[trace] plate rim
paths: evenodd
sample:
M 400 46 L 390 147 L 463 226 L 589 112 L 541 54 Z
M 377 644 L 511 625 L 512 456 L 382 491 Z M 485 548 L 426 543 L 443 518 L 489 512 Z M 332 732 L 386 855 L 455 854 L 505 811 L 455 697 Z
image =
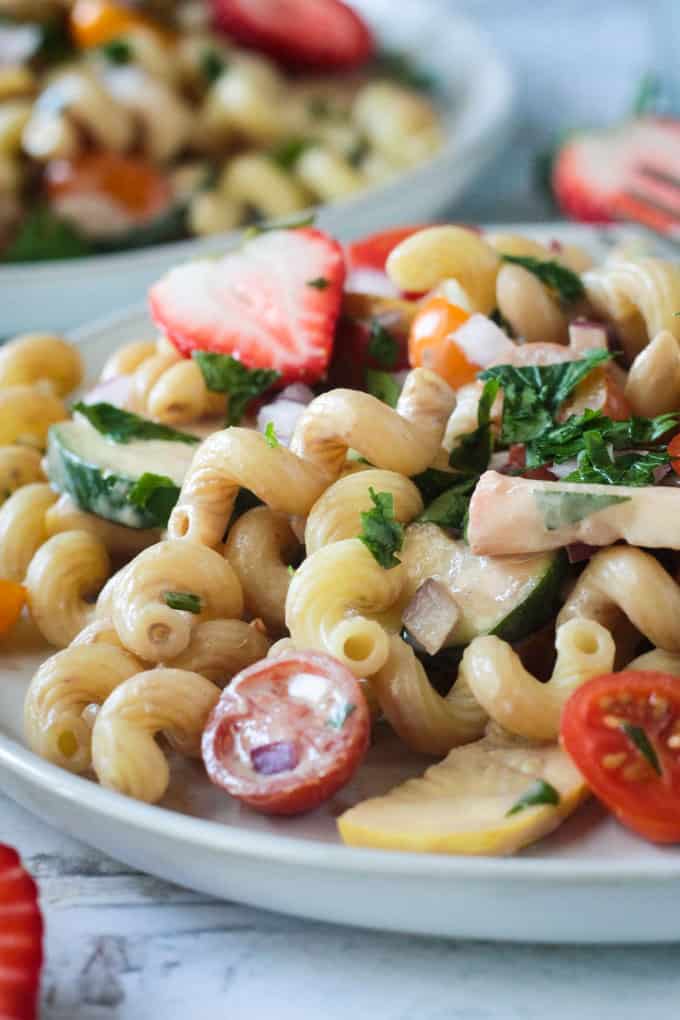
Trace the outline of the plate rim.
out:
M 251 857 L 261 862 L 306 865 L 320 871 L 392 878 L 441 879 L 479 881 L 491 880 L 540 886 L 558 881 L 564 885 L 588 883 L 605 888 L 625 882 L 648 885 L 680 878 L 680 852 L 667 848 L 668 856 L 610 859 L 604 856 L 595 860 L 533 856 L 490 857 L 408 852 L 352 847 L 301 836 L 244 830 L 237 824 L 193 817 L 166 807 L 141 803 L 106 789 L 82 777 L 67 772 L 42 759 L 0 730 L 0 770 L 17 777 L 24 785 L 48 795 L 64 805 L 73 804 L 104 819 L 132 827 L 153 837 L 177 840 L 186 845 L 198 845 L 213 852 Z M 597 237 L 610 243 L 632 233 L 629 227 L 614 226 L 606 228 L 554 222 L 493 224 L 484 227 L 489 231 L 522 232 L 545 237 L 556 233 L 574 240 Z M 69 334 L 80 345 L 96 342 L 99 333 L 149 315 L 144 304 L 138 304 L 97 319 Z M 641 842 L 641 854 L 645 853 L 645 844 Z

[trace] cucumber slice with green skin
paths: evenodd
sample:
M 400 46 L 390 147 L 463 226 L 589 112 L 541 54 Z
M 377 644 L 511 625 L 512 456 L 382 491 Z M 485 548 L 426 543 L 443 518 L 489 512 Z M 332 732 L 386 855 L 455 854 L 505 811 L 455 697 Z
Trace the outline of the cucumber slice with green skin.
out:
M 197 448 L 178 442 L 159 440 L 142 440 L 122 445 L 111 442 L 82 418 L 54 426 L 49 432 L 46 468 L 48 479 L 55 489 L 70 496 L 81 509 L 118 524 L 137 529 L 165 527 L 170 512 L 178 498 L 182 482 Z M 143 506 L 136 506 L 129 497 L 140 478 L 150 472 L 168 479 L 173 483 L 157 490 Z
M 567 568 L 567 560 L 563 550 L 519 556 L 476 556 L 464 541 L 451 538 L 444 530 L 431 523 L 416 524 L 408 527 L 401 558 L 406 567 L 407 577 L 404 596 L 408 602 L 425 579 L 432 577 L 443 583 L 452 594 L 460 609 L 460 616 L 447 647 L 465 645 L 481 634 L 492 634 L 510 642 L 518 641 L 537 630 L 554 614 L 558 593 Z

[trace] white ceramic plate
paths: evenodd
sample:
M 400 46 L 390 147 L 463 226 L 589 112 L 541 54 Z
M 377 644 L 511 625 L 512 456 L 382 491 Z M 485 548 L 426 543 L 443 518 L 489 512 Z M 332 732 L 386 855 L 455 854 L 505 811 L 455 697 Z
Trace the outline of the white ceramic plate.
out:
M 399 6 L 399 17 L 395 19 L 393 0 L 355 0 L 355 4 L 370 20 L 384 44 L 411 54 L 417 62 L 435 73 L 444 91 L 446 143 L 437 157 L 385 186 L 321 208 L 318 224 L 345 240 L 391 225 L 428 220 L 460 194 L 505 141 L 515 93 L 509 73 L 483 36 L 470 22 L 451 13 L 450 4 L 435 0 L 422 0 Z M 0 268 L 0 338 L 31 329 L 68 329 L 144 297 L 148 286 L 167 268 L 204 250 L 212 251 L 234 243 L 234 234 L 218 238 L 183 242 L 131 252 L 51 263 L 38 263 Z
M 162 807 L 141 805 L 48 765 L 22 746 L 21 702 L 30 676 L 49 651 L 25 628 L 0 655 L 0 784 L 2 789 L 45 820 L 140 869 L 213 895 L 320 920 L 435 935 L 533 941 L 610 942 L 665 941 L 679 939 L 680 850 L 655 848 L 621 829 L 593 803 L 581 810 L 551 837 L 512 859 L 438 857 L 346 848 L 339 844 L 333 817 L 356 800 L 386 790 L 406 775 L 422 771 L 424 761 L 408 755 L 385 733 L 355 782 L 318 813 L 296 820 L 271 820 L 242 809 L 207 781 L 198 763 L 177 763 L 172 783 Z M 112 347 L 149 333 L 150 325 L 142 308 L 80 332 L 78 337 L 93 376 Z M 563 226 L 517 229 L 543 239 L 554 236 L 596 246 L 599 238 L 590 230 Z M 0 823 L 0 837 L 12 840 Z

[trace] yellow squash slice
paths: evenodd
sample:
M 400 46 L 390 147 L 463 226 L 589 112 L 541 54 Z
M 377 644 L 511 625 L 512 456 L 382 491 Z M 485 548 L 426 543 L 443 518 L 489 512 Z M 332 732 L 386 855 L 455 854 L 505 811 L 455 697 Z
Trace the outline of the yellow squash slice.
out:
M 345 812 L 337 821 L 343 842 L 350 845 L 403 851 L 475 855 L 502 855 L 511 853 L 538 840 L 552 831 L 578 806 L 588 793 L 580 774 L 567 755 L 556 744 L 536 744 L 507 734 L 492 725 L 481 740 L 452 750 L 443 761 L 429 768 L 421 778 L 408 780 L 383 796 L 366 800 Z M 543 803 L 525 806 L 511 814 L 507 813 L 531 792 L 545 796 L 546 786 L 559 794 L 558 804 Z

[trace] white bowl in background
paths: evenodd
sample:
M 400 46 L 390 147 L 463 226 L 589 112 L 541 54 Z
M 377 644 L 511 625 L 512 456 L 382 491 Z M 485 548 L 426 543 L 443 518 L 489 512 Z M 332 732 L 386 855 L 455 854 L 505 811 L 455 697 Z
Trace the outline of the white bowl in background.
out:
M 409 53 L 418 64 L 434 74 L 441 85 L 444 101 L 445 144 L 436 157 L 386 185 L 362 192 L 355 197 L 320 207 L 317 223 L 344 241 L 392 225 L 428 220 L 458 197 L 497 152 L 508 135 L 515 89 L 509 72 L 483 34 L 468 20 L 455 15 L 439 0 L 425 0 L 399 5 L 396 15 L 393 0 L 354 0 L 354 5 L 372 22 L 382 45 Z M 67 329 L 144 298 L 148 288 L 168 267 L 207 251 L 214 252 L 234 244 L 238 234 L 232 234 L 80 259 L 14 265 L 0 268 L 0 337 L 35 329 Z

